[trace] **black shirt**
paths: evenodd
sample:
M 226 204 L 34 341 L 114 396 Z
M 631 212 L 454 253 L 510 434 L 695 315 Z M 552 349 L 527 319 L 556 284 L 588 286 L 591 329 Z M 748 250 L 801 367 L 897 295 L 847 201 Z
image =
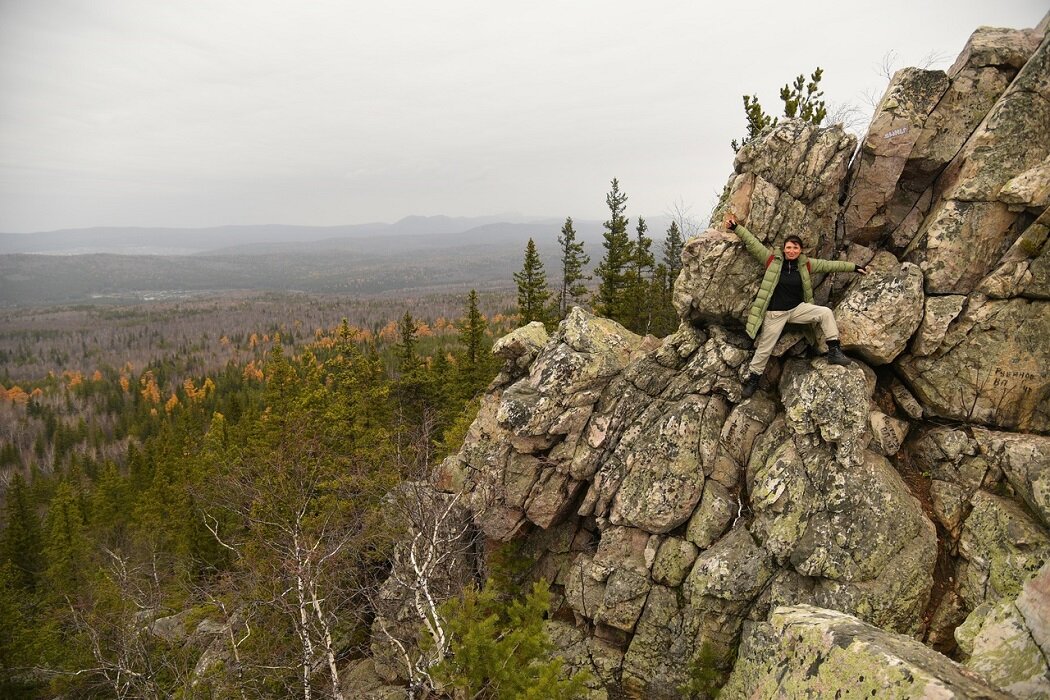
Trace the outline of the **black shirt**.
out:
M 791 310 L 803 302 L 803 289 L 798 259 L 793 261 L 785 259 L 782 265 L 779 279 L 766 310 L 778 311 Z

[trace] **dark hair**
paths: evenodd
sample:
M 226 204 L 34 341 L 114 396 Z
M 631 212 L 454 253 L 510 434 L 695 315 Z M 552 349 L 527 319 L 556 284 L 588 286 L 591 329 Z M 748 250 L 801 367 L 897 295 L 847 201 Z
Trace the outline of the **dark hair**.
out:
M 793 242 L 797 244 L 800 248 L 804 247 L 802 239 L 796 235 L 788 235 L 784 240 L 785 246 L 789 242 Z

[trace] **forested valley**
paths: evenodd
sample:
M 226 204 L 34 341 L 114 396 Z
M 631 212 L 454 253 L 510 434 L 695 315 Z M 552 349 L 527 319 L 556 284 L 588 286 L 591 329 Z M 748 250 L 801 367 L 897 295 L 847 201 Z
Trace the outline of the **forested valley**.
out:
M 497 373 L 490 343 L 516 323 L 510 294 L 470 294 L 392 300 L 345 300 L 297 295 L 236 296 L 124 307 L 70 307 L 5 312 L 0 350 L 0 456 L 3 478 L 3 514 L 0 538 L 0 696 L 197 697 L 213 693 L 207 674 L 193 674 L 202 650 L 184 642 L 204 620 L 225 628 L 232 657 L 213 674 L 246 697 L 303 694 L 303 668 L 319 658 L 342 662 L 368 646 L 368 598 L 385 575 L 397 526 L 382 504 L 399 481 L 422 477 L 428 465 L 457 447 L 476 407 L 472 400 Z

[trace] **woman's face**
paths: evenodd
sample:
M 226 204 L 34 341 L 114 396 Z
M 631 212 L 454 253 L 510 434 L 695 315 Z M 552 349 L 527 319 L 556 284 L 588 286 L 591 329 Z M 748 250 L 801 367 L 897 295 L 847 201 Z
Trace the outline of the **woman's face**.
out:
M 783 252 L 787 260 L 795 260 L 801 255 L 801 248 L 795 241 L 789 241 L 784 244 Z

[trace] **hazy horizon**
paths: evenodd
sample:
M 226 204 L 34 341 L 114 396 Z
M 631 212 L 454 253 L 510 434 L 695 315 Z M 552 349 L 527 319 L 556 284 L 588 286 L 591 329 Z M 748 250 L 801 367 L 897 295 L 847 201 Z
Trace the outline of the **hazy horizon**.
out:
M 872 105 L 887 85 L 882 65 L 948 67 L 978 25 L 1027 28 L 1039 23 L 1047 7 L 1033 0 L 834 5 L 765 3 L 725 6 L 676 1 L 648 7 L 626 2 L 539 3 L 510 7 L 460 0 L 437 5 L 404 1 L 377 6 L 325 1 L 292 7 L 268 0 L 246 4 L 225 0 L 205 4 L 106 0 L 7 1 L 0 5 L 0 232 L 19 233 L 109 227 L 190 228 L 261 225 L 329 226 L 398 221 L 407 216 L 483 217 L 522 211 L 523 218 L 602 219 L 609 182 L 615 176 L 628 196 L 628 216 L 657 216 L 679 203 L 703 219 L 733 168 L 729 142 L 745 133 L 741 95 L 756 93 L 769 113 L 780 113 L 779 86 L 821 65 L 829 112 L 850 112 L 855 133 L 863 133 Z

